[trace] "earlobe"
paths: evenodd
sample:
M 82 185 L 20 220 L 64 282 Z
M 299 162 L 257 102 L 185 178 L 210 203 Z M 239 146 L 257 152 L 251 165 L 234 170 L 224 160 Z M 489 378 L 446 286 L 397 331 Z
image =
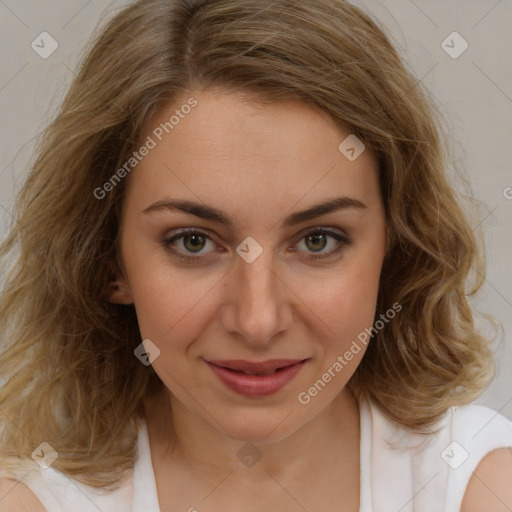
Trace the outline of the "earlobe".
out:
M 120 304 L 133 304 L 133 300 L 130 288 L 124 280 L 125 279 L 117 279 L 117 280 L 110 282 L 108 286 L 108 298 L 109 302 Z

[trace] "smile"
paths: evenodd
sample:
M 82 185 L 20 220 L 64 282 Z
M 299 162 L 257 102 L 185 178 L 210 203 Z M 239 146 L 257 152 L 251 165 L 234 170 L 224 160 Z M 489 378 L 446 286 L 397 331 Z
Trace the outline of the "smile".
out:
M 280 390 L 290 382 L 298 373 L 307 360 L 298 359 L 277 359 L 261 362 L 254 362 L 238 360 L 224 361 L 205 361 L 214 373 L 227 388 L 239 394 L 250 397 L 260 397 L 272 395 Z

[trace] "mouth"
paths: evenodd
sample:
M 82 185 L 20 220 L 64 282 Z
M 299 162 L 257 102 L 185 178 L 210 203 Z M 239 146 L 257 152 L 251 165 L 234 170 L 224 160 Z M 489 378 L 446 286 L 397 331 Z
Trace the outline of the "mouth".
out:
M 204 360 L 224 385 L 233 391 L 243 395 L 252 397 L 265 396 L 275 393 L 281 389 L 292 380 L 304 365 L 307 359 L 274 359 L 261 362 L 254 362 L 242 360 Z
M 206 361 L 206 362 L 214 365 L 237 373 L 241 373 L 249 375 L 269 375 L 277 372 L 304 361 L 306 361 L 301 359 L 274 359 L 261 362 L 253 362 L 242 360 L 216 360 Z

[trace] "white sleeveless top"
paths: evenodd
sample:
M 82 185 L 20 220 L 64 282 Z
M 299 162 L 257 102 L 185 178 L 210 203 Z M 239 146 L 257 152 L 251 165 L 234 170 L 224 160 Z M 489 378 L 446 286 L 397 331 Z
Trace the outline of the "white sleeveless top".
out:
M 427 437 L 406 432 L 385 417 L 375 405 L 365 401 L 360 404 L 361 433 L 360 460 L 360 512 L 459 512 L 464 493 L 472 473 L 485 455 L 494 449 L 512 446 L 512 422 L 488 407 L 472 405 L 451 408 L 438 423 L 439 429 Z M 139 420 L 138 456 L 133 473 L 120 488 L 107 494 L 101 491 L 77 482 L 50 467 L 44 470 L 34 463 L 33 468 L 21 481 L 30 488 L 49 512 L 160 512 L 150 450 L 149 439 L 145 420 Z

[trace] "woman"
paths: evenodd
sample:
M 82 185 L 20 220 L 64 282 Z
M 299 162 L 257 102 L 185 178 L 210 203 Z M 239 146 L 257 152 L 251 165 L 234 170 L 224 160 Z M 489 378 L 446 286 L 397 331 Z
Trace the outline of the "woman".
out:
M 360 10 L 341 0 L 272 1 L 262 0 L 147 0 L 135 2 L 116 16 L 95 41 L 54 122 L 48 128 L 36 161 L 17 203 L 16 222 L 2 249 L 5 258 L 17 251 L 0 304 L 4 348 L 1 360 L 6 382 L 0 392 L 2 416 L 2 510 L 61 511 L 279 510 L 338 511 L 500 511 L 512 508 L 512 423 L 491 409 L 471 404 L 494 377 L 490 342 L 476 331 L 465 293 L 469 271 L 476 265 L 479 289 L 484 275 L 472 231 L 445 174 L 444 142 L 435 112 L 381 30 Z

